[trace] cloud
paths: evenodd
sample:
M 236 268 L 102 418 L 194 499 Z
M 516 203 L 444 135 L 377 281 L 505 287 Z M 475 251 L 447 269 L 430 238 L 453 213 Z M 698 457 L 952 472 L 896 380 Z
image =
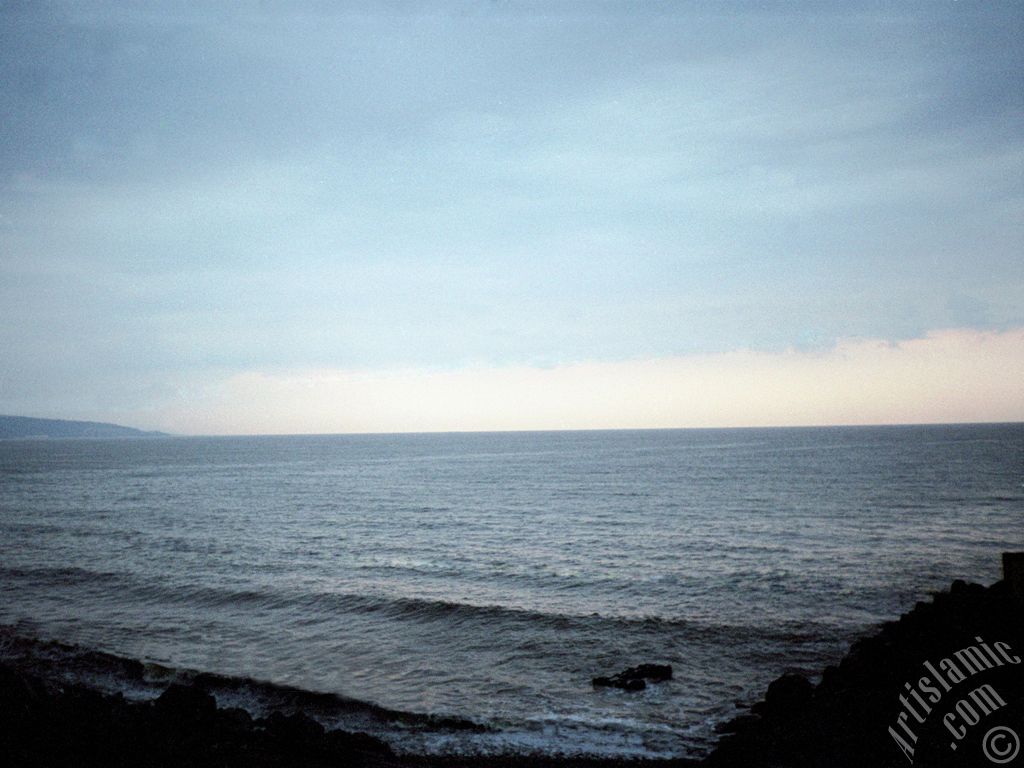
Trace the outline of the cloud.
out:
M 1002 332 L 951 329 L 896 343 L 873 339 L 846 339 L 827 351 L 771 353 L 744 351 L 617 362 L 588 362 L 544 368 L 520 366 L 445 370 L 361 371 L 328 369 L 242 373 L 213 384 L 187 401 L 136 416 L 138 422 L 177 432 L 216 434 L 380 432 L 761 426 L 998 421 L 1024 421 L 1024 327 Z
M 593 375 L 610 377 L 617 360 L 679 360 L 681 355 L 830 347 L 843 338 L 906 339 L 951 326 L 995 330 L 1024 326 L 1024 230 L 1020 227 L 1023 163 L 1020 8 L 988 3 L 922 3 L 883 9 L 868 1 L 833 9 L 806 2 L 775 8 L 602 3 L 550 8 L 429 2 L 405 11 L 387 3 L 354 10 L 289 2 L 157 4 L 0 2 L 0 125 L 0 411 L 76 417 L 119 403 L 126 412 L 168 388 L 193 390 L 244 372 L 311 371 L 460 371 L 453 386 L 495 370 L 501 382 L 542 363 L 570 375 L 579 360 L 610 364 Z

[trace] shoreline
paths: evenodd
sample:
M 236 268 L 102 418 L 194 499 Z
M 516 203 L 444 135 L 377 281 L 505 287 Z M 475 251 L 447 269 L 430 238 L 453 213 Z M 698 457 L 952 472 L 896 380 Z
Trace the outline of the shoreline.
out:
M 417 768 L 504 766 L 548 766 L 552 768 L 613 768 L 617 766 L 657 765 L 666 768 L 691 768 L 701 763 L 690 759 L 633 759 L 525 754 L 469 755 L 420 755 L 395 753 L 386 742 L 367 733 L 329 730 L 304 712 L 285 714 L 278 710 L 259 718 L 238 707 L 220 707 L 213 696 L 202 688 L 202 679 L 190 685 L 171 683 L 156 699 L 132 701 L 119 694 L 103 693 L 80 683 L 57 684 L 0 661 L 0 711 L 5 726 L 0 735 L 0 750 L 20 766 L 311 766 L 351 765 L 372 768 Z M 469 727 L 453 721 L 452 728 Z
M 310 766 L 344 764 L 375 767 L 494 766 L 558 766 L 584 768 L 650 765 L 669 767 L 743 768 L 828 765 L 832 768 L 905 765 L 909 756 L 915 765 L 970 766 L 981 751 L 982 729 L 960 724 L 963 734 L 955 750 L 950 748 L 949 722 L 921 716 L 926 705 L 950 708 L 984 684 L 997 691 L 1003 704 L 988 714 L 985 724 L 1003 723 L 1024 733 L 1024 666 L 1024 610 L 1020 596 L 1006 580 L 987 587 L 959 581 L 856 643 L 838 666 L 825 668 L 817 686 L 798 675 L 785 674 L 770 684 L 762 700 L 717 729 L 721 737 L 712 752 L 702 759 L 559 756 L 528 754 L 470 755 L 397 755 L 385 741 L 367 732 L 327 730 L 311 715 L 316 705 L 361 708 L 368 718 L 425 723 L 457 730 L 475 726 L 468 721 L 444 720 L 395 712 L 334 696 L 277 687 L 294 695 L 291 705 L 256 717 L 240 707 L 220 706 L 210 691 L 226 679 L 197 672 L 188 680 L 170 680 L 155 699 L 131 701 L 121 693 L 102 692 L 75 678 L 73 671 L 65 670 L 64 681 L 8 660 L 0 663 L 0 704 L 7 727 L 0 739 L 0 748 L 20 765 L 127 765 Z M 921 670 L 951 664 L 969 649 L 990 651 L 986 658 L 1007 661 L 978 670 L 975 676 L 937 678 L 948 690 L 945 704 L 920 683 Z M 107 654 L 76 648 L 95 663 L 113 665 L 142 680 L 145 664 Z

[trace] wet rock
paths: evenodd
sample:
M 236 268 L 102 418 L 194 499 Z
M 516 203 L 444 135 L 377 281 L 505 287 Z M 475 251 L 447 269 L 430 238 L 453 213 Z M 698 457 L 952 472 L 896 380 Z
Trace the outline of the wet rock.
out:
M 30 678 L 6 666 L 0 666 L 0 704 L 14 706 L 30 706 L 38 703 L 46 696 L 42 686 Z
M 290 744 L 300 744 L 314 742 L 321 738 L 324 734 L 325 730 L 322 725 L 309 717 L 301 714 L 284 715 L 279 712 L 275 712 L 262 722 L 268 734 L 281 741 Z
M 194 721 L 208 719 L 214 715 L 217 709 L 215 700 L 213 696 L 198 688 L 179 684 L 171 684 L 154 703 L 155 708 L 161 716 L 178 721 Z
M 810 704 L 813 694 L 814 687 L 804 676 L 793 673 L 788 673 L 773 681 L 768 688 L 763 702 L 754 706 L 753 711 L 757 714 L 777 716 L 796 716 Z
M 628 668 L 613 676 L 601 676 L 592 678 L 592 686 L 597 687 L 613 687 L 628 691 L 641 691 L 645 689 L 648 681 L 653 682 L 661 682 L 672 678 L 672 665 L 642 664 L 637 666 Z
M 715 732 L 721 734 L 729 734 L 742 732 L 755 725 L 760 723 L 761 719 L 759 715 L 747 713 L 736 717 L 715 727 Z
M 143 664 L 136 660 L 123 658 L 99 651 L 84 651 L 79 658 L 81 663 L 89 668 L 108 670 L 114 674 L 134 680 L 139 680 L 143 678 L 145 669 Z
M 394 756 L 387 744 L 364 733 L 325 732 L 321 725 L 303 714 L 272 714 L 264 720 L 254 721 L 243 709 L 217 709 L 213 697 L 196 686 L 172 685 L 154 702 L 132 702 L 119 695 L 110 695 L 76 684 L 48 686 L 31 673 L 0 663 L 0 752 L 4 764 L 34 768 L 252 768 L 335 768 L 340 765 L 356 768 L 395 768 L 407 764 Z M 416 768 L 430 768 L 429 764 L 409 763 Z
M 826 669 L 817 688 L 800 675 L 787 674 L 771 683 L 763 699 L 750 710 L 759 717 L 736 718 L 720 728 L 720 742 L 702 764 L 710 768 L 855 768 L 907 765 L 907 757 L 890 733 L 904 707 L 900 697 L 907 698 L 908 685 L 921 678 L 925 661 L 934 663 L 960 649 L 997 638 L 1014 649 L 1024 648 L 1024 613 L 1015 607 L 1008 587 L 1003 581 L 988 587 L 956 581 L 948 591 L 918 604 L 897 621 L 886 623 L 872 636 L 857 641 L 838 665 Z M 1007 664 L 981 672 L 987 677 L 967 681 L 944 696 L 926 723 L 912 722 L 915 735 L 913 763 L 938 768 L 961 768 L 985 764 L 978 741 L 986 729 L 978 727 L 953 751 L 942 715 L 980 682 L 991 682 L 1008 704 L 986 724 L 1019 722 L 1024 710 L 1024 665 Z
M 252 716 L 245 710 L 240 708 L 232 707 L 221 710 L 220 715 L 222 720 L 227 727 L 242 731 L 248 729 L 252 726 L 253 720 Z
M 393 752 L 388 744 L 374 737 L 362 732 L 352 733 L 334 730 L 328 733 L 326 737 L 328 745 L 334 750 L 340 753 L 358 752 L 391 756 Z
M 673 674 L 672 665 L 646 664 L 641 664 L 639 666 L 626 670 L 624 674 L 654 682 L 659 682 L 671 679 Z

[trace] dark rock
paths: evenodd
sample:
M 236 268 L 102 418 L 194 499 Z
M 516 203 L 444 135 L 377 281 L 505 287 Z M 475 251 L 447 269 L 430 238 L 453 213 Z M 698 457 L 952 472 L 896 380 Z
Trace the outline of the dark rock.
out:
M 99 651 L 86 651 L 81 654 L 81 660 L 90 667 L 109 670 L 120 676 L 135 680 L 142 680 L 144 673 L 144 665 L 136 660 L 123 658 Z
M 7 706 L 31 706 L 39 703 L 45 696 L 45 692 L 40 685 L 30 678 L 4 665 L 0 665 L 0 704 Z
M 155 701 L 154 706 L 161 715 L 179 720 L 197 720 L 210 718 L 217 711 L 216 702 L 213 696 L 198 688 L 179 684 L 171 684 Z
M 613 687 L 628 691 L 643 691 L 646 687 L 647 681 L 656 682 L 672 679 L 672 665 L 642 664 L 635 667 L 631 667 L 611 677 L 603 676 L 592 678 L 592 686 L 597 687 Z
M 324 734 L 325 730 L 323 726 L 311 718 L 299 713 L 287 715 L 278 712 L 274 712 L 262 722 L 268 734 L 282 741 L 292 744 L 300 744 L 306 742 L 313 742 L 321 738 Z
M 253 723 L 253 718 L 246 710 L 239 708 L 227 708 L 220 711 L 221 718 L 225 724 L 238 730 L 244 730 L 250 728 Z
M 388 744 L 374 737 L 362 732 L 351 733 L 336 730 L 328 732 L 326 739 L 331 748 L 341 753 L 353 751 L 391 756 L 393 752 Z
M 256 722 L 242 709 L 217 709 L 214 698 L 197 686 L 171 685 L 155 702 L 131 702 L 118 695 L 107 695 L 78 684 L 66 684 L 50 691 L 37 676 L 0 662 L 0 752 L 4 764 L 34 768 L 209 768 L 331 768 L 342 765 L 357 768 L 439 767 L 441 763 L 419 763 L 395 757 L 386 743 L 363 733 L 326 732 L 319 723 L 302 714 L 275 714 Z
M 626 670 L 623 674 L 630 677 L 642 678 L 654 682 L 659 682 L 672 679 L 673 673 L 671 665 L 646 664 L 643 664 Z
M 1024 647 L 1024 614 L 1013 600 L 1011 590 L 1000 582 L 989 588 L 957 581 L 947 592 L 926 603 L 920 603 L 898 620 L 880 627 L 874 635 L 857 641 L 838 665 L 826 669 L 817 688 L 800 675 L 784 675 L 769 686 L 762 701 L 750 709 L 761 718 L 737 718 L 721 727 L 719 743 L 703 764 L 711 768 L 886 768 L 909 764 L 890 732 L 903 708 L 900 696 L 908 696 L 906 686 L 921 678 L 925 661 L 934 663 L 960 649 L 975 645 L 980 636 L 991 644 L 995 637 L 1015 650 Z M 1008 664 L 989 669 L 943 696 L 941 704 L 925 723 L 912 722 L 916 737 L 913 765 L 947 768 L 982 765 L 979 741 L 986 729 L 978 727 L 955 751 L 949 748 L 949 736 L 941 715 L 974 686 L 989 680 L 1008 704 L 988 722 L 1010 725 L 1024 715 L 1024 666 Z
M 793 673 L 788 673 L 777 679 L 770 684 L 766 692 L 761 713 L 777 716 L 792 716 L 799 715 L 809 704 L 813 695 L 813 686 L 804 676 Z
M 821 685 L 822 687 L 827 688 L 835 687 L 839 679 L 839 672 L 838 667 L 831 665 L 826 667 L 822 674 Z
M 738 716 L 715 727 L 715 732 L 721 734 L 729 734 L 741 732 L 761 722 L 760 716 L 748 713 Z

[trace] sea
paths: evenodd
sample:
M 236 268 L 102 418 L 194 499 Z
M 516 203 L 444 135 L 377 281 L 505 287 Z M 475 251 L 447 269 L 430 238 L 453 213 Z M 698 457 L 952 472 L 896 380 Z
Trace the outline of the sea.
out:
M 1001 552 L 1024 549 L 1024 424 L 996 425 L 548 432 L 0 441 L 0 660 L 17 661 L 57 680 L 74 681 L 137 699 L 153 698 L 172 680 L 201 683 L 225 706 L 241 706 L 258 715 L 274 709 L 302 709 L 328 726 L 368 732 L 406 753 L 591 755 L 623 757 L 701 756 L 715 743 L 715 727 L 758 699 L 772 679 L 790 670 L 814 677 L 840 660 L 852 642 L 959 579 L 989 584 L 999 579 Z M 592 678 L 642 663 L 672 664 L 674 677 L 638 692 L 592 687 Z

